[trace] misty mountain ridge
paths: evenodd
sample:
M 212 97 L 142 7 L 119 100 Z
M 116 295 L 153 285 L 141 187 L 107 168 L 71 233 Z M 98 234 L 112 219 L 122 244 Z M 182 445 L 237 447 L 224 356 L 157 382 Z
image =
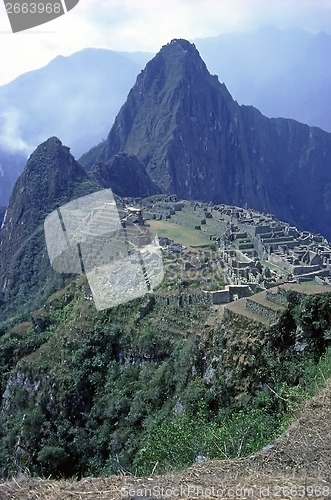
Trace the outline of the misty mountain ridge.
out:
M 227 85 L 232 95 L 240 104 L 253 105 L 268 117 L 278 117 L 291 118 L 312 126 L 317 126 L 331 133 L 331 98 L 329 90 L 331 79 L 331 68 L 328 59 L 331 49 L 331 36 L 323 32 L 312 34 L 297 28 L 281 30 L 273 26 L 263 26 L 253 32 L 244 34 L 231 33 L 209 38 L 194 40 L 210 72 L 218 74 Z
M 150 57 L 146 53 L 123 53 L 102 49 L 85 49 L 68 57 L 58 56 L 45 67 L 22 75 L 9 84 L 0 87 L 0 103 L 2 111 L 0 115 L 0 149 L 0 164 L 2 168 L 3 181 L 0 187 L 0 205 L 7 204 L 16 179 L 22 171 L 28 156 L 37 146 L 51 136 L 60 136 L 65 144 L 69 144 L 75 155 L 81 154 L 107 134 L 109 127 L 135 80 L 137 73 Z M 18 164 L 20 169 L 12 169 L 13 164 Z
M 0 189 L 0 206 L 7 204 L 14 183 L 25 164 L 27 155 L 49 136 L 57 136 L 66 144 L 70 145 L 74 155 L 80 155 L 106 136 L 137 75 L 153 54 L 115 52 L 104 49 L 85 49 L 68 57 L 59 56 L 43 68 L 24 74 L 8 84 L 0 87 L 0 102 L 2 111 L 0 118 L 0 149 L 6 153 L 0 153 L 0 162 L 3 172 Z M 331 97 L 329 91 L 331 84 L 331 71 L 329 63 L 331 36 L 323 33 L 315 35 L 299 30 L 289 30 L 281 31 L 273 27 L 265 27 L 252 33 L 226 34 L 216 37 L 196 40 L 196 44 L 210 71 L 218 75 L 227 85 L 233 97 L 241 104 L 252 104 L 268 116 L 282 116 L 292 118 L 331 131 Z M 18 169 L 12 169 L 12 163 L 18 164 Z
M 70 144 L 75 154 L 81 154 L 96 143 L 107 130 L 106 127 L 113 118 L 119 107 L 119 102 L 123 102 L 139 71 L 149 58 L 150 54 L 117 52 L 105 49 L 86 48 L 67 57 L 58 56 L 43 68 L 23 74 L 10 83 L 0 87 L 0 101 L 2 110 L 1 121 L 2 141 L 7 150 L 30 153 L 49 136 L 56 135 L 62 138 L 65 143 Z

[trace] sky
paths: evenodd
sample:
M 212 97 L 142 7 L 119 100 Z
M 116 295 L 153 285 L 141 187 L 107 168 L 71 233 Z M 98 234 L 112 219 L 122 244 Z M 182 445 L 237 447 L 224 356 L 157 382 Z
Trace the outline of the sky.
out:
M 4 2 L 0 2 L 0 85 L 7 83 L 23 73 L 42 67 L 59 54 L 66 56 L 87 47 L 107 48 L 118 51 L 141 51 L 156 52 L 173 38 L 185 38 L 190 40 L 218 35 L 230 32 L 246 32 L 253 31 L 263 25 L 274 25 L 281 29 L 296 27 L 314 33 L 324 31 L 331 34 L 331 0 L 102 0 L 80 0 L 76 7 L 64 15 L 44 25 L 18 33 L 13 34 L 5 11 Z

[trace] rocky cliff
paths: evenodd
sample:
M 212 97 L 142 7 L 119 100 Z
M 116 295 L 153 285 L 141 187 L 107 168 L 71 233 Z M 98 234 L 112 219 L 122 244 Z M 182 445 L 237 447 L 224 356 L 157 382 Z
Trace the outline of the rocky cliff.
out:
M 0 227 L 2 224 L 5 213 L 6 208 L 4 207 L 0 207 Z M 0 230 L 1 232 L 1 228 Z
M 2 315 L 6 309 L 16 314 L 18 305 L 25 305 L 27 310 L 43 296 L 47 296 L 56 285 L 62 284 L 62 277 L 53 271 L 50 266 L 45 244 L 43 225 L 44 220 L 47 215 L 62 204 L 83 195 L 101 188 L 98 184 L 89 178 L 83 168 L 78 164 L 70 153 L 69 148 L 62 145 L 61 141 L 54 136 L 39 146 L 30 157 L 22 174 L 16 183 L 3 220 L 0 238 L 0 299 L 4 304 Z
M 99 162 L 94 166 L 90 173 L 90 177 L 96 180 L 99 184 L 105 188 L 112 188 L 113 192 L 120 196 L 139 197 L 146 197 L 161 192 L 155 183 L 152 182 L 142 162 L 136 156 L 125 153 L 121 153 L 112 157 L 107 163 Z
M 135 155 L 145 166 L 151 178 L 162 191 L 174 193 L 183 198 L 246 206 L 262 211 L 274 213 L 278 218 L 286 220 L 302 229 L 308 229 L 319 232 L 331 240 L 331 228 L 329 223 L 331 212 L 331 134 L 288 119 L 268 119 L 252 106 L 241 106 L 233 100 L 225 85 L 209 73 L 195 46 L 184 40 L 173 40 L 156 55 L 139 75 L 106 140 L 81 160 L 86 169 L 91 169 L 98 160 L 106 163 L 116 154 L 123 152 Z

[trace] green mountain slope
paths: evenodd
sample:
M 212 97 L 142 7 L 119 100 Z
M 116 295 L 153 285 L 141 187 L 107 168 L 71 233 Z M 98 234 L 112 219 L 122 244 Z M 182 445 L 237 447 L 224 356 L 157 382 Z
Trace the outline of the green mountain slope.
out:
M 309 388 L 319 369 L 315 366 L 330 344 L 330 337 L 324 327 L 330 321 L 331 293 L 303 297 L 293 292 L 288 295 L 288 304 L 278 324 L 269 327 L 232 312 L 215 321 L 210 308 L 202 304 L 189 305 L 167 304 L 162 293 L 160 301 L 157 293 L 102 312 L 96 312 L 86 282 L 82 277 L 48 299 L 43 308 L 33 313 L 30 322 L 15 326 L 3 335 L 0 363 L 2 402 L 0 436 L 0 468 L 3 476 L 27 469 L 33 474 L 50 476 L 97 475 L 125 471 L 148 474 L 157 465 L 159 473 L 192 464 L 198 455 L 221 458 L 249 454 L 269 442 L 288 422 L 292 411 Z M 297 333 L 301 327 L 307 334 L 304 354 L 296 349 Z M 324 367 L 329 366 L 329 358 L 325 358 Z

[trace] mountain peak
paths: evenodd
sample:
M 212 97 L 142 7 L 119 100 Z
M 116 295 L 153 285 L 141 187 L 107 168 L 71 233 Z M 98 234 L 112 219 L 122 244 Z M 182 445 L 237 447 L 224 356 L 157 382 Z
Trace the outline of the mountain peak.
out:
M 31 306 L 43 296 L 47 296 L 50 289 L 62 282 L 62 278 L 51 269 L 45 245 L 44 228 L 43 223 L 46 216 L 63 204 L 94 191 L 99 190 L 101 186 L 89 178 L 84 170 L 76 161 L 66 146 L 56 137 L 51 137 L 36 148 L 29 158 L 23 171 L 16 183 L 5 214 L 0 236 L 0 292 L 3 305 L 1 313 L 12 311 L 23 303 Z
M 182 39 L 174 39 L 162 48 L 139 75 L 135 84 L 129 93 L 127 101 L 118 115 L 106 142 L 97 149 L 96 156 L 92 155 L 85 167 L 90 170 L 97 160 L 107 163 L 111 157 L 121 152 L 135 155 L 144 165 L 152 180 L 157 183 L 161 191 L 176 192 L 176 183 L 170 169 L 176 155 L 175 150 L 181 149 L 185 137 L 189 142 L 193 140 L 197 146 L 202 143 L 201 133 L 206 129 L 220 129 L 220 118 L 216 115 L 229 117 L 235 113 L 237 106 L 224 85 L 219 82 L 217 77 L 211 75 L 194 44 Z M 179 183 L 184 187 L 177 192 L 178 196 L 186 195 L 203 198 L 207 195 L 202 182 L 199 188 L 189 193 L 185 191 L 185 176 L 192 175 L 187 172 L 187 168 L 191 163 L 183 159 L 185 165 L 181 170 Z M 193 163 L 196 163 L 198 157 L 193 153 Z
M 155 64 L 159 65 L 162 60 L 166 72 L 170 72 L 174 75 L 182 74 L 183 68 L 189 71 L 191 69 L 201 71 L 204 73 L 208 73 L 207 67 L 201 57 L 199 52 L 194 44 L 184 39 L 173 39 L 172 41 L 162 47 L 158 54 L 147 64 L 145 71 L 149 69 Z M 160 67 L 158 67 L 158 71 L 160 71 Z
M 171 53 L 192 54 L 197 55 L 200 57 L 198 50 L 196 48 L 195 44 L 188 41 L 184 39 L 178 38 L 180 39 L 173 39 L 168 43 L 161 48 L 160 53 L 166 53 L 164 52 Z
M 175 39 L 163 47 L 140 74 L 125 103 L 122 107 L 106 140 L 97 150 L 94 158 L 90 154 L 89 163 L 99 159 L 106 165 L 113 156 L 123 152 L 135 156 L 144 165 L 149 176 L 162 192 L 173 193 L 184 199 L 197 199 L 210 202 L 250 207 L 263 212 L 273 213 L 278 217 L 302 229 L 311 229 L 330 238 L 329 222 L 331 211 L 331 173 L 329 167 L 331 160 L 331 135 L 292 120 L 267 118 L 251 106 L 241 106 L 233 100 L 225 85 L 220 83 L 217 77 L 211 75 L 194 45 L 183 39 Z M 316 207 L 316 199 L 322 201 Z
M 13 239 L 18 243 L 30 234 L 43 220 L 45 216 L 53 210 L 63 201 L 69 201 L 77 186 L 88 181 L 87 174 L 70 153 L 69 147 L 63 146 L 62 142 L 56 137 L 51 137 L 37 147 L 35 151 L 31 154 L 23 171 L 16 183 L 9 202 L 6 217 L 1 235 L 0 244 L 3 254 L 6 243 Z M 11 238 L 14 233 L 16 238 Z
M 72 165 L 71 159 L 74 159 L 70 153 L 70 148 L 62 144 L 61 140 L 54 136 L 49 138 L 38 146 L 31 155 L 26 165 L 25 170 L 34 171 L 37 169 L 43 169 L 43 171 L 52 171 L 55 167 L 59 169 L 64 169 L 68 167 L 68 160 Z

